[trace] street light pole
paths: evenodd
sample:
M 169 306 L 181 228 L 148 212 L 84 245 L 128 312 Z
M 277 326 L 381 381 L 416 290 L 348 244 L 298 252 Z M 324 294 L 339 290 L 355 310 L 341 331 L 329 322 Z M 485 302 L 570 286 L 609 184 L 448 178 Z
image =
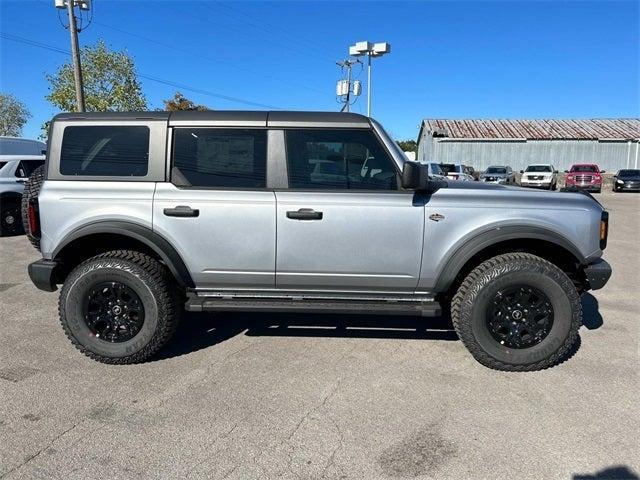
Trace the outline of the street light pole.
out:
M 67 0 L 67 8 L 69 20 L 69 28 L 71 40 L 71 46 L 73 63 L 74 77 L 76 96 L 76 108 L 78 112 L 85 112 L 81 64 L 78 43 L 78 36 L 76 20 L 74 12 L 74 0 Z
M 349 47 L 349 54 L 356 57 L 364 55 L 368 56 L 367 67 L 367 116 L 371 116 L 371 98 L 372 94 L 371 77 L 371 59 L 373 56 L 378 57 L 391 52 L 391 48 L 390 44 L 385 42 L 372 44 L 371 42 L 365 41 L 359 42 Z

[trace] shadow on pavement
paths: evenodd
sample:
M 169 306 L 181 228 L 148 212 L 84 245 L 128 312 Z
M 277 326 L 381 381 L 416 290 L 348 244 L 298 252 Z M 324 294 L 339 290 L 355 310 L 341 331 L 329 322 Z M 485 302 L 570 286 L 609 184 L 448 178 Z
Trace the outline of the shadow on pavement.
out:
M 572 476 L 573 480 L 606 480 L 604 479 L 613 480 L 640 480 L 640 476 L 634 472 L 628 467 L 624 465 L 615 466 L 604 469 L 593 474 L 576 474 Z
M 453 341 L 458 339 L 450 321 L 445 317 L 430 318 L 395 316 L 301 314 L 301 313 L 276 314 L 256 313 L 186 313 L 178 330 L 168 345 L 162 349 L 154 359 L 161 360 L 188 354 L 220 343 L 240 334 L 252 336 L 324 337 L 345 338 L 379 338 L 417 340 L 440 340 Z
M 584 293 L 581 298 L 583 314 L 583 325 L 589 330 L 594 330 L 600 328 L 603 324 L 603 319 L 599 311 L 599 307 L 598 300 L 594 296 L 589 293 Z

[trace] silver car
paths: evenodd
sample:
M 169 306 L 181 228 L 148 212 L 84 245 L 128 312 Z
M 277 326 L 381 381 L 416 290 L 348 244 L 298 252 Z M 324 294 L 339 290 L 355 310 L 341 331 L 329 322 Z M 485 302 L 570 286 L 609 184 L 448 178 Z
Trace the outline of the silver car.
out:
M 515 174 L 510 166 L 489 166 L 480 176 L 479 180 L 483 182 L 499 184 L 504 185 L 516 185 Z
M 437 179 L 429 175 L 428 167 L 409 160 L 376 120 L 350 113 L 189 111 L 173 112 L 59 114 L 53 119 L 45 172 L 32 176 L 29 186 L 29 237 L 44 257 L 28 266 L 34 285 L 49 292 L 62 285 L 58 302 L 62 325 L 73 344 L 83 353 L 106 364 L 134 363 L 150 358 L 167 342 L 177 327 L 181 311 L 228 311 L 327 312 L 435 316 L 449 311 L 459 337 L 478 361 L 496 370 L 538 370 L 559 362 L 575 342 L 581 321 L 580 293 L 604 287 L 612 271 L 602 256 L 607 240 L 608 216 L 600 204 L 587 195 L 575 193 L 552 194 L 497 185 Z

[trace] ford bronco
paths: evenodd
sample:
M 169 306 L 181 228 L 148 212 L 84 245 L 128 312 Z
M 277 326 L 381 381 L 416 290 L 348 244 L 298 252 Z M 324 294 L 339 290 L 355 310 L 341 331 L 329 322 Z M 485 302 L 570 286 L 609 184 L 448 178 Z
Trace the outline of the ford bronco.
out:
M 537 370 L 558 363 L 575 342 L 582 317 L 580 294 L 602 288 L 612 271 L 601 257 L 607 241 L 608 213 L 589 194 L 544 192 L 476 182 L 459 182 L 430 178 L 426 166 L 409 160 L 376 120 L 350 113 L 185 111 L 173 112 L 60 114 L 52 120 L 45 167 L 30 179 L 26 201 L 28 236 L 44 257 L 28 266 L 30 276 L 37 288 L 53 292 L 60 284 L 59 313 L 63 329 L 76 348 L 97 361 L 119 364 L 141 362 L 156 353 L 173 335 L 182 311 L 229 311 L 328 312 L 436 316 L 448 313 L 461 340 L 478 361 L 491 368 L 506 370 Z

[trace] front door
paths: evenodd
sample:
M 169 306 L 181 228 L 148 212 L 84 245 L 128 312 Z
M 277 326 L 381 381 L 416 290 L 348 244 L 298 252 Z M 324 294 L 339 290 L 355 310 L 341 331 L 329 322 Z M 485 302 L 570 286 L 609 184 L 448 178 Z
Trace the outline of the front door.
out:
M 178 249 L 191 273 L 197 289 L 272 289 L 275 285 L 275 193 L 266 188 L 266 131 L 261 129 L 176 128 L 173 132 L 171 183 L 158 183 L 154 194 L 153 229 Z
M 286 130 L 289 189 L 276 191 L 277 252 L 276 259 L 276 287 L 286 290 L 298 290 L 406 293 L 414 291 L 418 283 L 423 246 L 424 208 L 420 202 L 414 204 L 414 193 L 399 190 L 397 168 L 372 131 L 355 129 Z

